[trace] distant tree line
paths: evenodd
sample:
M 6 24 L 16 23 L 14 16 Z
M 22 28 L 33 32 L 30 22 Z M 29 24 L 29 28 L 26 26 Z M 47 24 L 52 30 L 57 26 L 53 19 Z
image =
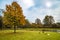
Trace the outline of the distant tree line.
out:
M 46 15 L 44 19 L 43 20 L 43 24 L 39 18 L 38 17 L 35 21 L 35 23 L 30 23 L 28 19 L 25 19 L 25 16 L 23 15 L 23 11 L 21 7 L 17 2 L 14 2 L 10 5 L 6 5 L 6 10 L 2 13 L 4 13 L 4 17 L 0 16 L 0 29 L 5 28 L 10 28 L 8 29 L 12 28 L 16 29 L 17 28 L 47 28 L 45 27 L 52 28 L 60 28 L 60 22 L 56 23 L 55 22 L 54 17 L 52 16 Z
M 28 21 L 27 24 L 26 28 L 27 27 L 29 27 L 27 26 L 34 28 L 60 28 L 60 22 L 55 22 L 54 17 L 52 16 L 46 15 L 44 19 L 43 20 L 43 24 L 39 18 L 38 17 L 35 21 L 35 23 L 29 23 L 29 21 L 27 20 L 25 21 Z

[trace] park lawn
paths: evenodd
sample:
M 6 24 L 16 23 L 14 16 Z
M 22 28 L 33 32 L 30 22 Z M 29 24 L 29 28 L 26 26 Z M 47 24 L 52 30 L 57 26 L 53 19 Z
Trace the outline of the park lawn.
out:
M 0 40 L 60 40 L 60 33 L 54 32 L 48 32 L 42 33 L 42 31 L 35 31 L 23 30 L 17 30 L 17 32 L 15 33 L 13 33 L 13 30 L 3 30 L 1 31 L 0 29 Z
M 27 30 L 36 31 L 40 31 L 44 29 L 45 30 L 60 30 L 60 28 L 20 28 L 20 30 Z

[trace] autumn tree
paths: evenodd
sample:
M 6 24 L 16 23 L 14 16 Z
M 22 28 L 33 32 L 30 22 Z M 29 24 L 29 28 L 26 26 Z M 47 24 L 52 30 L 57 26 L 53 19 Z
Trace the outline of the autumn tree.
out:
M 12 25 L 10 26 L 14 27 L 14 32 L 16 32 L 16 27 L 20 25 L 25 25 L 25 16 L 23 15 L 23 11 L 21 6 L 16 2 L 14 2 L 10 5 L 6 5 L 6 10 L 4 12 L 4 20 L 3 18 L 4 22 L 2 22 L 6 25 Z

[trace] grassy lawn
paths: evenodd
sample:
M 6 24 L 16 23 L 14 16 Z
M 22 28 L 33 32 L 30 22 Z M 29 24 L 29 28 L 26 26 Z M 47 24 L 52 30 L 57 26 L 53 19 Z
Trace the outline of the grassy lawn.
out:
M 17 30 L 17 34 L 16 32 L 14 35 L 13 30 L 3 30 L 1 31 L 0 29 L 0 40 L 60 40 L 60 33 L 56 32 L 48 32 L 42 33 L 42 31 L 36 31 L 24 30 Z

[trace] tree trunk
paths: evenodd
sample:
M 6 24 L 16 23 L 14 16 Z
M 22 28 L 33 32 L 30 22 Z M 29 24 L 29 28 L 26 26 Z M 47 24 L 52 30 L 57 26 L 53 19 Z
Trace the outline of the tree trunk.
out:
M 16 33 L 16 26 L 14 26 L 14 33 Z

